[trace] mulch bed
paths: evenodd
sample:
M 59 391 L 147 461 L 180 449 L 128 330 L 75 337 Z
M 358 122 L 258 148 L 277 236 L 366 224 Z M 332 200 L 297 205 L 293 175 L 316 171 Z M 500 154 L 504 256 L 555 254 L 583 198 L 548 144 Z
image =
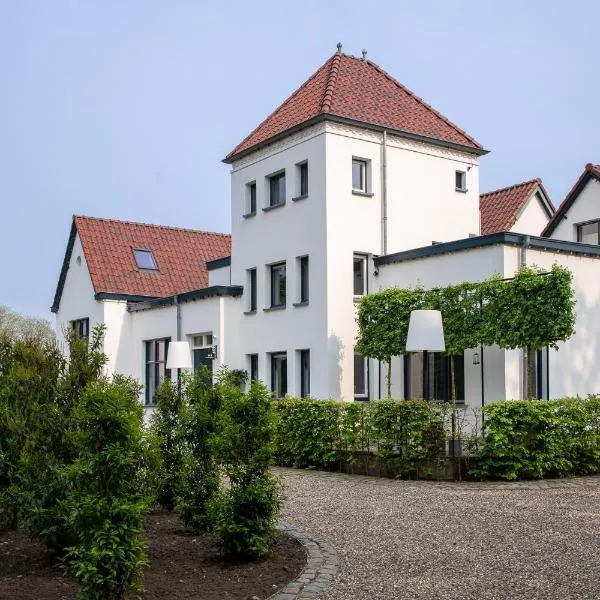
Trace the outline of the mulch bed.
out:
M 146 570 L 144 600 L 155 600 L 168 598 L 191 600 L 247 600 L 251 598 L 264 599 L 295 578 L 305 566 L 306 554 L 301 545 L 294 539 L 279 534 L 274 542 L 272 555 L 265 560 L 243 564 L 233 564 L 220 559 L 209 538 L 190 534 L 175 515 L 162 513 L 149 516 L 146 522 L 146 537 L 149 543 L 150 567 Z M 31 541 L 23 530 L 0 532 L 0 599 L 45 600 L 77 600 L 77 589 L 75 582 L 63 575 L 43 546 Z

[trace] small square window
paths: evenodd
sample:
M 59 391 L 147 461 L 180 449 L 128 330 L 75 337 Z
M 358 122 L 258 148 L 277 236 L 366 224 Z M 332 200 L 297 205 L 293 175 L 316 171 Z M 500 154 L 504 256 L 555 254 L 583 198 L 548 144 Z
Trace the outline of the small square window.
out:
M 71 321 L 71 328 L 75 333 L 77 337 L 82 339 L 89 340 L 89 318 L 82 318 L 84 319 L 79 319 Z
M 285 204 L 286 198 L 286 186 L 285 171 L 269 177 L 269 205 L 271 207 Z
M 455 174 L 455 186 L 457 191 L 463 191 L 463 192 L 467 191 L 466 184 L 466 172 L 462 171 L 456 171 Z
M 361 192 L 367 193 L 367 161 L 360 159 L 352 159 L 352 186 L 353 190 Z
M 600 221 L 595 221 L 576 225 L 577 235 L 577 241 L 582 243 L 598 245 L 600 242 L 600 228 L 599 230 Z
M 133 249 L 133 251 L 137 266 L 141 269 L 154 270 L 158 269 L 152 250 L 142 249 Z

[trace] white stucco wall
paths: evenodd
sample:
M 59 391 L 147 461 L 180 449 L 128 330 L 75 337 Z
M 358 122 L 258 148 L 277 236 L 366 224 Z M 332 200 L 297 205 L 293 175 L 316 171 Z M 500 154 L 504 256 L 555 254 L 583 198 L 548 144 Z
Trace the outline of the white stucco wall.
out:
M 547 224 L 550 218 L 547 211 L 544 207 L 536 192 L 530 198 L 522 210 L 510 231 L 513 232 L 539 236 Z
M 565 215 L 560 221 L 553 232 L 550 237 L 557 239 L 572 241 L 577 241 L 576 229 L 575 226 L 580 223 L 600 218 L 600 182 L 594 179 L 590 179 L 587 183 Z
M 230 266 L 227 266 L 216 269 L 208 270 L 208 287 L 213 286 L 222 285 L 227 286 L 231 285 L 231 270 Z
M 79 235 L 76 234 L 58 310 L 55 316 L 56 330 L 60 346 L 66 351 L 64 332 L 66 328 L 70 327 L 70 321 L 78 319 L 89 318 L 90 332 L 95 325 L 104 322 L 104 312 L 102 302 L 94 300 L 94 290 Z

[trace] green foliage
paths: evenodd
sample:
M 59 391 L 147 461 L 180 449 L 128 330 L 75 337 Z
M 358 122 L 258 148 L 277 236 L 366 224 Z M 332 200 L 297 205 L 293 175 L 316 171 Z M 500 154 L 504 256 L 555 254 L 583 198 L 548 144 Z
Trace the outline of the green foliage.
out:
M 73 489 L 64 503 L 69 523 L 75 538 L 73 545 L 67 548 L 64 558 L 66 569 L 79 581 L 81 598 L 88 600 L 117 600 L 125 597 L 128 590 L 142 591 L 143 568 L 147 563 L 141 532 L 145 515 L 148 511 L 150 502 L 147 467 L 149 447 L 144 436 L 142 408 L 139 402 L 139 386 L 127 378 L 116 378 L 113 382 L 99 381 L 88 386 L 74 412 L 73 444 L 77 452 L 76 461 L 64 468 Z
M 156 406 L 152 419 L 151 430 L 159 440 L 162 461 L 158 475 L 159 485 L 157 500 L 161 506 L 167 510 L 171 511 L 175 508 L 178 498 L 182 495 L 184 487 L 183 471 L 184 457 L 184 440 L 182 423 L 185 395 L 179 391 L 177 383 L 165 378 L 157 390 L 155 398 Z
M 180 517 L 187 526 L 197 531 L 209 531 L 212 525 L 207 510 L 207 503 L 219 492 L 220 478 L 213 450 L 214 440 L 219 428 L 219 414 L 223 403 L 219 387 L 213 384 L 207 372 L 193 375 L 184 388 L 184 411 L 182 419 L 182 438 L 187 450 L 184 460 L 182 477 L 183 481 L 183 489 L 179 504 Z
M 351 403 L 313 400 L 285 399 L 274 402 L 273 407 L 276 416 L 275 457 L 278 464 L 286 466 L 327 469 L 342 461 L 355 462 L 361 454 L 373 452 L 379 461 L 392 466 L 399 475 L 408 477 L 417 475 L 423 465 L 439 461 L 445 454 L 445 439 L 444 422 L 446 407 L 439 404 L 417 401 L 380 400 L 369 403 Z
M 43 343 L 49 343 L 54 344 L 56 340 L 55 332 L 51 325 L 47 320 L 33 317 L 27 317 L 19 314 L 11 310 L 6 306 L 0 305 L 0 336 L 8 337 L 13 340 L 20 339 L 34 340 Z
M 220 431 L 215 440 L 216 453 L 229 480 L 229 487 L 214 497 L 210 503 L 210 515 L 218 545 L 225 555 L 232 558 L 252 559 L 264 557 L 269 551 L 271 541 L 275 533 L 275 523 L 282 505 L 281 484 L 269 471 L 272 454 L 273 431 L 271 411 L 271 393 L 261 382 L 253 381 L 247 394 L 236 387 L 223 382 L 219 387 L 223 400 L 223 409 L 220 416 Z
M 483 479 L 501 479 L 512 480 L 583 474 L 600 472 L 600 396 L 590 396 L 586 399 L 572 398 L 549 401 L 538 400 L 526 401 L 504 401 L 485 406 L 484 438 L 471 460 L 470 476 Z

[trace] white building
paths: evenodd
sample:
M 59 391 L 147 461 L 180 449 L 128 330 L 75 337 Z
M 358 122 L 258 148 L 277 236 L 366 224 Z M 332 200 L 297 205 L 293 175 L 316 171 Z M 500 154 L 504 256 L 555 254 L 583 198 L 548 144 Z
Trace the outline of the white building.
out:
M 539 179 L 479 196 L 479 157 L 486 152 L 481 145 L 371 62 L 337 52 L 224 159 L 231 166 L 232 232 L 230 236 L 75 216 L 54 303 L 58 331 L 75 326 L 83 335 L 96 323 L 107 324 L 106 349 L 110 370 L 138 377 L 145 387 L 144 402 L 151 404 L 155 385 L 164 374 L 169 340 L 188 340 L 196 365 L 202 363 L 241 368 L 270 385 L 275 393 L 347 400 L 380 398 L 384 392 L 385 367 L 354 354 L 356 301 L 364 294 L 391 286 L 434 286 L 488 277 L 495 272 L 510 277 L 521 263 L 549 267 L 556 261 L 573 269 L 578 298 L 578 333 L 557 352 L 540 353 L 538 394 L 543 397 L 600 391 L 600 360 L 593 338 L 597 307 L 597 287 L 592 282 L 600 252 L 597 240 L 590 244 L 591 220 L 600 215 L 598 173 L 590 167 L 574 191 L 581 199 L 565 201 L 559 210 L 561 220 L 570 210 L 579 225 L 574 229 L 557 224 L 552 204 Z M 523 367 L 519 351 L 483 349 L 484 369 L 472 363 L 475 350 L 465 353 L 461 398 L 468 404 L 480 405 L 483 391 L 486 401 L 522 397 Z M 394 359 L 393 396 L 445 398 L 447 370 L 443 355 L 429 356 L 432 369 L 423 370 L 421 356 Z M 538 238 L 543 229 L 563 241 Z

